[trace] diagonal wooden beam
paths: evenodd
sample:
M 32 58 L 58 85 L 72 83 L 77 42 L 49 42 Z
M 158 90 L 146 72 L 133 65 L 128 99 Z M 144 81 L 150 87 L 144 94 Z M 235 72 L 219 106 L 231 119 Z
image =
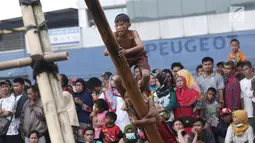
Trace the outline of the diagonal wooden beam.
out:
M 145 103 L 141 93 L 135 81 L 128 65 L 125 59 L 126 58 L 121 58 L 118 56 L 119 46 L 112 32 L 108 22 L 106 18 L 100 3 L 99 0 L 85 0 L 85 2 L 88 8 L 91 13 L 99 31 L 102 38 L 109 52 L 117 70 L 127 91 L 131 101 L 140 118 L 143 118 L 148 112 L 148 107 Z M 145 129 L 147 133 L 150 138 L 152 143 L 164 143 L 157 129 L 156 125 L 150 125 L 145 128 Z

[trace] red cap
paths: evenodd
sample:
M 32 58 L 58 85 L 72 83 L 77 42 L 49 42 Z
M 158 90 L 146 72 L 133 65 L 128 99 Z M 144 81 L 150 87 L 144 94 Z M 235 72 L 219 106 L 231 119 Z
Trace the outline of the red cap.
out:
M 227 113 L 232 113 L 232 111 L 228 108 L 223 108 L 220 113 L 220 115 L 229 114 Z

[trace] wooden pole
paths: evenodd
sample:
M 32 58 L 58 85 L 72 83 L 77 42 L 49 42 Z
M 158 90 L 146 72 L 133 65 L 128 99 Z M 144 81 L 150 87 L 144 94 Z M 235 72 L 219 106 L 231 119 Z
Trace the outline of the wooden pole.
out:
M 52 90 L 50 86 L 50 82 L 48 74 L 45 72 L 37 76 L 37 80 L 42 100 L 43 107 L 46 119 L 49 132 L 51 141 L 55 143 L 65 143 L 63 139 L 63 138 L 59 122 L 59 120 L 55 103 Z M 28 43 L 30 48 L 31 54 L 31 55 L 38 54 L 43 54 L 42 49 L 40 44 L 40 40 L 37 32 L 36 33 L 35 29 L 27 31 Z M 31 5 L 25 5 L 21 3 L 21 9 L 23 17 L 24 26 L 26 27 L 30 25 L 35 25 L 36 27 L 36 23 Z
M 109 52 L 114 63 L 118 73 L 120 76 L 132 103 L 140 118 L 143 118 L 148 112 L 148 108 L 143 99 L 142 94 L 139 89 L 136 82 L 135 81 L 128 65 L 125 59 L 126 58 L 121 58 L 118 56 L 119 46 L 111 30 L 102 8 L 100 4 L 99 0 L 85 0 L 85 2 L 88 8 L 91 13 L 99 31 L 102 38 Z M 146 127 L 145 128 L 145 129 L 147 133 L 150 138 L 152 143 L 164 143 L 164 142 L 160 135 L 156 126 L 157 125 L 150 125 Z
M 9 69 L 20 67 L 30 66 L 32 62 L 32 59 L 29 57 L 26 58 L 16 59 L 15 60 L 0 62 L 0 70 L 4 70 Z M 57 61 L 68 60 L 69 56 L 68 58 L 68 53 L 66 52 L 60 52 L 62 53 L 50 54 L 44 55 L 44 59 L 48 62 L 53 62 Z
M 63 137 L 65 143 L 75 143 L 72 128 L 70 124 L 69 117 L 67 116 L 69 116 L 66 110 L 66 106 L 64 104 L 64 99 L 61 85 L 59 80 L 55 78 L 54 78 L 53 74 L 49 74 L 49 78 L 51 85 L 52 90 L 54 95 L 55 103 L 57 108 L 59 119 L 61 129 Z M 39 31 L 39 35 L 43 53 L 52 53 L 52 50 L 50 40 L 48 35 L 48 31 L 46 29 L 42 29 L 44 30 Z M 33 7 L 34 14 L 37 25 L 38 25 L 44 22 L 45 21 L 45 17 L 43 12 L 42 10 L 42 6 L 40 5 L 35 5 L 31 6 Z

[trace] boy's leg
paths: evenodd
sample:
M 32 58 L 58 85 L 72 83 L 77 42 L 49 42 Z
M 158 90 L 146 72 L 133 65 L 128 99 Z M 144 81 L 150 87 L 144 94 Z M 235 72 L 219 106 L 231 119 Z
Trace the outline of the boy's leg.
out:
M 139 81 L 138 82 L 139 87 L 141 91 L 143 91 L 149 86 L 150 74 L 150 67 L 148 63 L 148 59 L 146 55 L 143 56 L 138 59 L 137 60 L 135 65 L 142 70 L 142 79 Z
M 140 86 L 141 91 L 143 91 L 148 87 L 150 78 L 150 71 L 146 69 L 142 69 L 142 78 L 139 83 L 139 88 Z

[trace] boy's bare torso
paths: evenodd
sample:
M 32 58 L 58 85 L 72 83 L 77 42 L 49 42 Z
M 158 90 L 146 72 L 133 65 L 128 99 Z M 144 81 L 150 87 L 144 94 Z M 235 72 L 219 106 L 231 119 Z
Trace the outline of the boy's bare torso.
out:
M 126 49 L 130 49 L 135 47 L 136 45 L 137 47 L 136 41 L 135 43 L 134 35 L 133 33 L 137 31 L 132 30 L 128 30 L 127 35 L 125 37 L 121 37 L 117 35 L 119 34 L 116 32 L 114 32 L 115 37 L 117 41 L 121 48 Z M 126 57 L 128 60 L 135 59 L 136 59 L 137 56 L 140 56 L 140 54 L 145 53 L 147 53 L 144 51 L 146 50 L 142 51 L 138 53 L 131 55 L 126 56 Z
M 118 36 L 117 32 L 114 32 L 114 34 L 118 43 L 120 46 L 121 47 L 125 49 L 129 49 L 135 47 L 136 45 L 136 43 L 134 39 L 133 32 L 135 31 L 131 30 L 128 30 L 127 36 L 123 37 Z

